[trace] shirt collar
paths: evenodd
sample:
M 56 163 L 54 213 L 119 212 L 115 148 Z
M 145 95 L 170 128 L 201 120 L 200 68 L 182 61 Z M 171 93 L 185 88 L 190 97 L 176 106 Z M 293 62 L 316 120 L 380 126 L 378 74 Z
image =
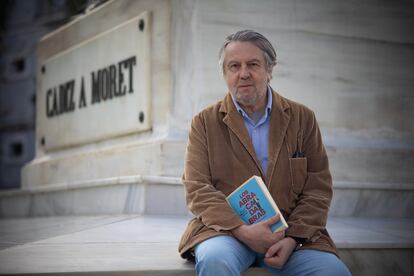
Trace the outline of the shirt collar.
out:
M 265 114 L 266 118 L 270 114 L 272 107 L 272 90 L 270 86 L 268 84 L 267 91 L 267 102 L 266 107 Z M 232 94 L 231 93 L 231 97 L 236 108 L 239 113 L 244 117 L 249 118 L 248 114 L 245 112 L 236 100 Z

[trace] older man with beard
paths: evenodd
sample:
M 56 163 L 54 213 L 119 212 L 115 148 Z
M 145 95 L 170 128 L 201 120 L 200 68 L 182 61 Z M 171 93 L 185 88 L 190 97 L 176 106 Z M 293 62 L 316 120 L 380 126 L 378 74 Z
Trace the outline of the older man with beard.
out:
M 193 118 L 188 141 L 183 178 L 189 209 L 194 215 L 181 239 L 179 250 L 182 257 L 196 260 L 197 275 L 239 275 L 252 265 L 261 266 L 278 275 L 350 275 L 349 270 L 337 256 L 336 248 L 326 229 L 327 216 L 332 196 L 332 181 L 326 153 L 314 113 L 306 107 L 281 96 L 269 86 L 276 60 L 276 53 L 272 45 L 263 35 L 251 30 L 245 30 L 234 33 L 226 38 L 220 52 L 220 63 L 229 92 L 223 100 L 203 110 Z M 248 226 L 233 211 L 226 201 L 226 197 L 253 174 L 261 176 L 289 225 L 285 231 L 272 232 L 269 226 L 280 220 L 278 216 Z

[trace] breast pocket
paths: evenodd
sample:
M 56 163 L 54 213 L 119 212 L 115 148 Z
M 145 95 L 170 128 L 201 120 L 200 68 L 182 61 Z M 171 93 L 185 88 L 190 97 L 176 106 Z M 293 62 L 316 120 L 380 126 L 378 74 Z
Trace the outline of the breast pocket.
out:
M 308 158 L 305 157 L 301 158 L 289 158 L 290 168 L 291 177 L 292 181 L 292 187 L 293 191 L 297 194 L 301 193 L 303 190 L 304 185 L 306 181 L 307 175 L 307 159 Z

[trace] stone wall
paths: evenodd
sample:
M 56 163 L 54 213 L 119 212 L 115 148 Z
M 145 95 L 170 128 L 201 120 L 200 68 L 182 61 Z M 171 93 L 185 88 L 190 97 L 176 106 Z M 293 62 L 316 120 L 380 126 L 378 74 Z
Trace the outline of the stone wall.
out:
M 179 118 L 184 128 L 188 126 L 191 116 L 204 107 L 222 98 L 227 90 L 220 75 L 217 60 L 218 51 L 225 36 L 241 29 L 254 29 L 268 37 L 276 48 L 279 61 L 273 72 L 272 87 L 288 98 L 301 102 L 315 111 L 328 151 L 335 180 L 342 183 L 351 182 L 363 185 L 368 183 L 413 184 L 414 174 L 412 170 L 414 147 L 414 95 L 411 91 L 414 80 L 412 76 L 414 69 L 414 32 L 410 26 L 414 23 L 414 5 L 409 2 L 365 1 L 296 1 L 177 1 L 175 6 L 177 15 L 173 17 L 174 57 L 174 100 L 172 112 L 174 118 Z
M 407 2 L 369 1 L 365 3 L 315 0 L 309 1 L 221 1 L 169 0 L 146 1 L 121 0 L 111 1 L 44 37 L 38 45 L 39 66 L 35 70 L 41 75 L 41 66 L 60 53 L 68 51 L 145 12 L 151 14 L 150 56 L 151 110 L 151 126 L 148 130 L 108 137 L 71 146 L 58 148 L 43 147 L 40 127 L 36 136 L 36 158 L 26 165 L 22 173 L 22 187 L 27 190 L 45 187 L 69 187 L 84 183 L 104 184 L 113 179 L 144 176 L 179 177 L 182 173 L 187 133 L 192 116 L 208 105 L 224 97 L 226 90 L 218 65 L 218 51 L 225 36 L 241 29 L 255 29 L 269 38 L 276 48 L 278 55 L 278 64 L 273 73 L 272 87 L 287 97 L 305 104 L 315 111 L 328 152 L 336 190 L 333 206 L 334 214 L 350 216 L 379 216 L 383 213 L 393 217 L 391 206 L 401 202 L 398 216 L 409 216 L 414 190 L 414 156 L 413 94 L 409 92 L 414 80 L 411 76 L 414 70 L 413 33 L 410 28 L 414 19 L 413 3 Z M 168 198 L 168 192 L 157 188 L 160 198 Z M 107 120 L 107 124 L 122 124 L 122 120 Z M 42 88 L 38 81 L 38 96 Z

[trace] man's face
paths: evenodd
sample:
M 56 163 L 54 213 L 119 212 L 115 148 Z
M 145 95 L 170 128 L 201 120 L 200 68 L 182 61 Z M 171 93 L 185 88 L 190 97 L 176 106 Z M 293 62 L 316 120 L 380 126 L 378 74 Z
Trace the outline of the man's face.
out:
M 235 98 L 237 102 L 246 107 L 259 107 L 265 103 L 267 87 L 268 82 L 271 78 L 271 73 L 267 68 L 262 50 L 250 42 L 242 42 L 236 41 L 228 44 L 224 51 L 224 58 L 223 65 L 224 78 L 230 92 Z

